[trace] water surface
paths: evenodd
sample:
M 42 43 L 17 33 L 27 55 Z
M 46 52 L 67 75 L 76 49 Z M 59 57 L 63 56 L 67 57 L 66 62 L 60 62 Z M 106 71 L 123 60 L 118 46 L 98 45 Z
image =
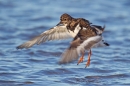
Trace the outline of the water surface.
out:
M 130 27 L 130 10 L 129 12 L 130 6 L 130 1 L 128 0 L 97 0 L 68 0 L 64 1 L 60 0 L 50 0 L 52 1 L 46 0 L 0 0 L 0 47 L 0 86 L 57 86 L 61 85 L 66 86 L 87 86 L 85 85 L 92 86 L 130 86 Z M 44 43 L 39 46 L 36 45 L 29 49 L 18 50 L 17 51 L 15 47 L 28 40 L 36 36 L 46 30 L 56 25 L 59 21 L 60 15 L 64 13 L 67 13 L 77 18 L 81 17 L 87 19 L 91 22 L 95 24 L 102 25 L 106 25 L 105 31 L 103 35 L 105 39 L 111 46 L 109 47 L 100 48 L 96 49 L 92 49 L 93 53 L 91 59 L 91 64 L 88 68 L 84 68 L 86 63 L 87 57 L 87 52 L 85 56 L 86 57 L 84 62 L 77 66 L 75 62 L 65 65 L 60 65 L 57 63 L 60 58 L 60 56 L 64 50 L 68 47 L 70 42 L 72 39 L 67 40 L 53 41 L 48 42 Z

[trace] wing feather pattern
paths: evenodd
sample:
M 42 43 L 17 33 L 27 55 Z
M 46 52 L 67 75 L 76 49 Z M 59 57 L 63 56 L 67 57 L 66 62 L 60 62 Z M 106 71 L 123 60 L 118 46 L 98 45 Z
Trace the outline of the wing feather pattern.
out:
M 42 43 L 47 41 L 56 40 L 70 38 L 73 36 L 69 35 L 69 33 L 66 27 L 67 26 L 55 26 L 55 27 L 48 30 L 44 32 L 38 36 L 34 37 L 34 38 L 22 44 L 15 48 L 19 49 L 28 48 L 29 48 L 36 44 L 38 44 L 38 45 Z

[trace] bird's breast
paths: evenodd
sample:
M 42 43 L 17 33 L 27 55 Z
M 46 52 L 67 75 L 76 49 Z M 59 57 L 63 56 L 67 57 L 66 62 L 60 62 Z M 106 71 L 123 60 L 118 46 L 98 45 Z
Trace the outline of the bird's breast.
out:
M 80 24 L 78 24 L 73 31 L 69 29 L 68 30 L 69 34 L 73 37 L 75 37 L 78 33 L 81 28 L 79 25 Z

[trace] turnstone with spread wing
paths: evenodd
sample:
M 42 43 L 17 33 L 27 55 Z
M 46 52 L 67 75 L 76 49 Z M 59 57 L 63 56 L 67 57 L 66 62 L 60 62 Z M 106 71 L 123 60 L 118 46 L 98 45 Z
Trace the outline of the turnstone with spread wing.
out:
M 79 26 L 79 24 L 78 24 L 81 19 L 82 18 L 77 18 L 77 19 L 72 17 L 68 14 L 64 13 L 66 14 L 62 14 L 60 18 L 60 22 L 54 27 L 44 32 L 30 40 L 16 47 L 18 49 L 29 48 L 36 44 L 40 45 L 39 44 L 41 43 L 52 40 L 64 39 L 69 38 L 74 38 L 77 34 L 81 28 Z
M 102 34 L 104 30 L 105 26 L 103 27 L 95 25 L 91 25 L 87 22 L 86 21 L 85 19 L 81 19 L 79 23 L 80 28 L 81 28 L 80 30 L 71 43 L 69 48 L 62 54 L 62 57 L 60 61 L 61 65 L 63 63 L 68 63 L 74 60 L 78 59 L 79 55 L 81 55 L 80 59 L 78 61 L 77 65 L 81 62 L 83 62 L 85 51 L 86 50 L 90 51 L 89 52 L 88 56 L 88 60 L 86 64 L 86 66 L 87 68 L 90 64 L 90 59 L 92 52 L 91 53 L 91 48 L 98 47 L 109 46 L 109 44 L 105 42 L 104 41 L 102 37 Z

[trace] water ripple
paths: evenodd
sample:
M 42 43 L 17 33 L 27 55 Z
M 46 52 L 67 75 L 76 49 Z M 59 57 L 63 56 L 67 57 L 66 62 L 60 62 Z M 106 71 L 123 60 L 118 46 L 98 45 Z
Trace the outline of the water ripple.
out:
M 1 38 L 0 45 L 1 45 L 0 50 L 0 86 L 44 86 L 57 86 L 61 85 L 68 86 L 87 86 L 85 85 L 92 86 L 130 86 L 130 66 L 129 62 L 130 62 L 129 58 L 130 56 L 129 52 L 130 40 L 130 28 L 129 30 L 130 24 L 130 16 L 129 18 L 130 10 L 129 12 L 130 4 L 130 0 L 124 0 L 120 1 L 114 0 L 112 2 L 109 0 L 102 0 L 98 1 L 88 0 L 81 0 L 79 3 L 79 0 L 68 0 L 64 2 L 60 0 L 51 1 L 45 0 L 0 0 L 0 40 Z M 53 41 L 47 42 L 40 45 L 39 46 L 35 45 L 29 49 L 17 50 L 15 47 L 38 35 L 54 26 L 58 23 L 60 19 L 60 14 L 67 13 L 71 15 L 76 18 L 82 17 L 87 19 L 94 24 L 103 25 L 107 25 L 103 34 L 105 41 L 111 45 L 108 47 L 100 48 L 96 49 L 92 49 L 91 65 L 87 68 L 84 68 L 87 61 L 87 57 L 88 53 L 85 54 L 85 58 L 83 63 L 77 65 L 77 60 L 69 64 L 63 65 L 59 65 L 58 62 L 62 53 L 69 45 L 72 39 L 67 40 Z

